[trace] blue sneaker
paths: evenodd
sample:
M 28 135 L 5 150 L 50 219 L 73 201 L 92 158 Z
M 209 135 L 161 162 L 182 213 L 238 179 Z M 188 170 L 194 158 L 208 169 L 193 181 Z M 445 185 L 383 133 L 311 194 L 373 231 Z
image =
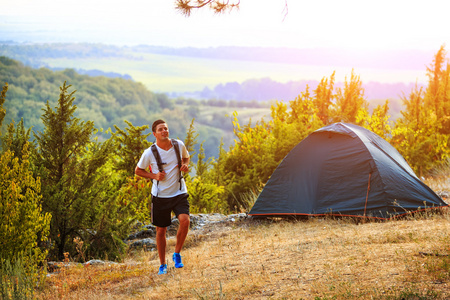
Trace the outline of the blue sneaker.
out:
M 184 266 L 182 262 L 180 253 L 174 253 L 172 258 L 175 264 L 175 268 L 183 268 Z
M 158 275 L 162 275 L 167 273 L 167 264 L 164 264 L 160 266 L 159 269 Z

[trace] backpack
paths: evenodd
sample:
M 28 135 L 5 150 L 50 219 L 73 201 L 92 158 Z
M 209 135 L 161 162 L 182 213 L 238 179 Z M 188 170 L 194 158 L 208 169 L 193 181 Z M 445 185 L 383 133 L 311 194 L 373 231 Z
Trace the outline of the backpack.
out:
M 180 191 L 182 188 L 182 181 L 180 181 L 184 178 L 182 175 L 180 168 L 182 164 L 180 151 L 178 142 L 174 139 L 171 139 L 171 142 L 174 148 L 176 154 L 179 171 L 179 175 Z M 161 158 L 156 146 L 156 144 L 151 145 L 151 150 L 156 160 L 159 172 L 163 172 L 164 170 L 163 166 L 164 164 L 161 160 Z M 159 181 L 157 181 L 157 186 L 159 183 Z

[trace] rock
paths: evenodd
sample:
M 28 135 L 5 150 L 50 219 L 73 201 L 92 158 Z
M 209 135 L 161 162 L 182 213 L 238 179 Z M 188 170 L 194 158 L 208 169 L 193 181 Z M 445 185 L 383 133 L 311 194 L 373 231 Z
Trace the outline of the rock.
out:
M 440 197 L 445 200 L 449 198 L 450 193 L 448 191 L 444 191 L 440 190 L 442 191 L 437 191 L 436 194 Z
M 150 228 L 148 229 L 142 230 L 136 233 L 132 234 L 129 235 L 125 240 L 125 241 L 138 239 L 142 239 L 156 236 L 156 228 Z M 154 227 L 153 224 L 152 226 Z
M 47 270 L 49 273 L 53 273 L 58 271 L 64 264 L 63 262 L 58 262 L 50 261 L 48 262 L 47 263 Z
M 149 250 L 154 249 L 156 249 L 156 241 L 152 239 L 148 238 L 143 239 L 137 240 L 136 240 L 131 243 L 130 246 L 131 249 L 142 248 Z
M 243 220 L 249 217 L 244 213 L 226 215 L 218 213 L 214 213 L 210 214 L 190 214 L 190 227 L 193 231 L 202 229 L 210 225 L 228 222 L 235 222 Z M 143 248 L 151 250 L 152 249 L 156 249 L 156 243 L 154 239 L 156 236 L 156 227 L 153 225 L 143 225 L 140 223 L 140 228 L 144 228 L 143 229 L 135 233 L 129 235 L 125 241 L 129 244 L 130 249 L 138 249 Z M 167 229 L 167 237 L 173 237 L 176 235 L 179 225 L 179 220 L 174 216 L 171 221 L 172 223 Z
M 238 213 L 240 214 L 236 214 L 228 215 L 226 219 L 227 221 L 231 221 L 233 222 L 247 218 L 247 215 L 244 213 Z
M 116 262 L 110 261 L 106 261 L 95 259 L 91 260 L 87 261 L 89 262 L 84 263 L 85 266 L 96 265 L 100 265 L 109 264 L 109 265 L 113 264 L 117 264 Z
M 61 262 L 49 261 L 45 264 L 47 264 L 47 271 L 50 273 L 57 273 L 61 270 L 59 269 L 66 268 L 76 266 L 80 266 L 81 264 L 82 263 L 72 262 Z

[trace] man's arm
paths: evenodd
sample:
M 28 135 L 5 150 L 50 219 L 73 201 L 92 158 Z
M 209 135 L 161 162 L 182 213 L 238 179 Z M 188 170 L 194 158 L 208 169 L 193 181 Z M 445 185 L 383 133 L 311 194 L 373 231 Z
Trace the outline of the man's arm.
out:
M 189 167 L 190 157 L 186 157 L 188 158 L 182 158 L 182 164 L 180 168 L 180 171 L 184 172 L 188 172 L 189 171 Z
M 165 175 L 165 172 L 159 172 L 156 174 L 147 171 L 136 166 L 135 170 L 135 174 L 138 176 L 149 179 L 155 179 L 159 181 L 164 179 Z

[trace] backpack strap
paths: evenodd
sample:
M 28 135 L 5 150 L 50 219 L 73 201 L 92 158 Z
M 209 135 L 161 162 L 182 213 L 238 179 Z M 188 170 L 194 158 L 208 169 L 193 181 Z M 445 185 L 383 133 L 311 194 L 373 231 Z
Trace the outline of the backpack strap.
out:
M 156 160 L 159 172 L 163 172 L 164 171 L 163 167 L 163 163 L 162 163 L 160 155 L 156 147 L 156 144 L 152 144 L 151 149 L 152 152 Z M 156 198 L 158 195 L 158 190 L 159 182 L 160 181 L 156 180 L 157 184 L 157 193 Z
M 163 163 L 162 163 L 160 155 L 156 147 L 156 144 L 154 144 L 151 146 L 151 150 L 156 160 L 159 172 L 163 172 L 164 171 L 163 167 Z
M 181 156 L 179 147 L 179 143 L 175 139 L 171 139 L 172 144 L 174 147 L 174 149 L 176 154 L 178 165 L 179 171 L 179 175 L 180 191 L 182 188 L 182 181 L 180 181 L 184 178 L 180 169 L 182 164 Z
M 179 170 L 179 175 L 180 191 L 182 188 L 182 181 L 180 181 L 184 178 L 182 174 L 180 169 L 182 164 L 181 156 L 179 147 L 179 143 L 175 139 L 171 139 L 172 144 L 174 148 L 177 159 L 178 166 Z M 156 160 L 159 172 L 163 172 L 164 170 L 163 166 L 164 164 L 161 159 L 160 155 L 157 149 L 156 144 L 151 145 L 151 150 Z M 159 183 L 159 181 L 157 181 L 157 186 Z

